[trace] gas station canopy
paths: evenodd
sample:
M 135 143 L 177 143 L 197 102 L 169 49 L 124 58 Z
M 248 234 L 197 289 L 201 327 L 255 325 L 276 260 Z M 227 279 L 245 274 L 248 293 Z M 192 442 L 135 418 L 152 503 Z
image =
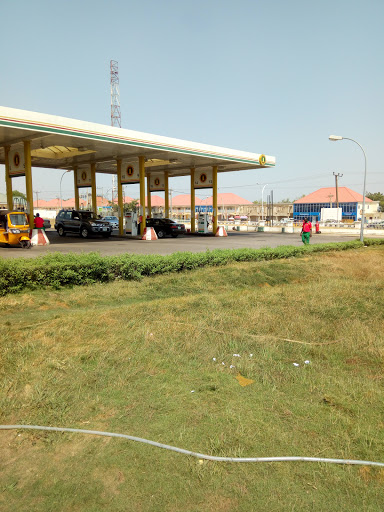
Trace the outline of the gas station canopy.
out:
M 167 171 L 169 177 L 190 175 L 191 167 L 203 171 L 217 166 L 217 172 L 224 172 L 271 167 L 275 166 L 275 158 L 271 156 L 235 150 L 166 137 L 109 126 L 0 106 L 0 163 L 5 165 L 5 146 L 21 150 L 25 141 L 31 141 L 31 167 L 54 169 L 69 169 L 87 167 L 93 163 L 96 172 L 117 174 L 116 160 L 120 159 L 128 163 L 137 161 L 139 156 L 144 156 L 146 173 Z

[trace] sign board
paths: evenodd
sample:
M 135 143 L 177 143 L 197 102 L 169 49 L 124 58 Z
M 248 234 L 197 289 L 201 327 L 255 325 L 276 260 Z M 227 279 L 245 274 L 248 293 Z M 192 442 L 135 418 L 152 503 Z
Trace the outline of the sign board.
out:
M 91 170 L 89 166 L 88 168 L 78 169 L 77 170 L 76 180 L 77 186 L 78 188 L 87 187 L 91 187 L 92 185 Z
M 158 174 L 151 174 L 149 179 L 150 181 L 150 191 L 164 191 L 165 189 L 165 180 L 164 173 L 160 173 Z
M 132 163 L 122 162 L 121 177 L 121 183 L 124 184 L 140 183 L 140 178 L 139 165 L 134 163 Z
M 9 176 L 25 176 L 25 164 L 24 149 L 21 150 L 15 149 L 9 151 Z
M 195 189 L 206 188 L 212 188 L 213 186 L 213 173 L 212 168 L 211 170 L 203 171 L 195 171 L 194 182 L 194 187 Z
M 321 208 L 321 221 L 333 220 L 338 222 L 342 220 L 342 208 L 340 207 L 338 208 Z
M 195 212 L 198 213 L 212 213 L 213 211 L 213 206 L 205 205 L 195 206 Z

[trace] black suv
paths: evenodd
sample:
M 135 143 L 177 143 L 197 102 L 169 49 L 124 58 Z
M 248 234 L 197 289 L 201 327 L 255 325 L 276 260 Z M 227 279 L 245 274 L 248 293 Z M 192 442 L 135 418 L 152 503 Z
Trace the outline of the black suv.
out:
M 74 233 L 78 234 L 83 238 L 87 238 L 94 234 L 99 234 L 106 238 L 112 235 L 112 228 L 111 224 L 97 218 L 93 211 L 60 210 L 55 221 L 55 228 L 60 236 L 64 236 L 68 233 Z
M 177 223 L 171 219 L 165 218 L 153 218 L 149 219 L 146 219 L 146 227 L 153 227 L 158 237 L 158 238 L 162 238 L 167 235 L 170 235 L 175 238 L 180 234 L 185 234 L 186 232 L 185 225 Z

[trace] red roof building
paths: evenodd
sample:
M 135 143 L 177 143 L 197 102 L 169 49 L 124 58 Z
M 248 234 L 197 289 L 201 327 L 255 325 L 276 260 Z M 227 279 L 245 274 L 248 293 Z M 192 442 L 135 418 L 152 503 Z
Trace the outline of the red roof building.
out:
M 294 202 L 293 218 L 297 220 L 301 220 L 305 217 L 320 220 L 322 209 L 331 208 L 336 208 L 336 187 L 324 187 L 306 196 L 301 198 Z M 342 220 L 356 221 L 361 220 L 363 199 L 362 195 L 346 187 L 338 187 L 338 200 L 339 206 L 342 210 Z M 366 198 L 365 201 L 365 216 L 368 220 L 373 218 L 374 213 L 379 210 L 379 202 Z
M 294 201 L 294 204 L 309 203 L 330 203 L 330 198 L 333 204 L 336 202 L 336 187 L 324 187 L 304 197 Z M 338 197 L 339 203 L 356 202 L 362 202 L 364 197 L 360 194 L 346 187 L 338 187 Z M 372 202 L 372 200 L 366 197 L 366 202 Z
M 57 210 L 61 208 L 75 208 L 75 198 L 65 200 L 61 200 L 58 198 L 47 201 L 42 199 L 34 201 L 33 205 L 34 209 L 38 209 Z M 97 206 L 100 207 L 104 206 L 108 206 L 109 202 L 107 199 L 97 195 Z M 80 208 L 83 208 L 87 207 L 87 203 L 84 199 L 80 199 L 79 202 Z

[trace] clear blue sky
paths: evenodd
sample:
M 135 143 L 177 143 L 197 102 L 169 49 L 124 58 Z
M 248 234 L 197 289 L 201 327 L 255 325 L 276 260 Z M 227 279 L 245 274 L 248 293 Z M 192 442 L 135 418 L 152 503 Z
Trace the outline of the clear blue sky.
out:
M 261 199 L 261 184 L 268 183 L 264 198 L 273 187 L 275 199 L 296 199 L 321 187 L 334 185 L 333 171 L 343 173 L 339 183 L 362 193 L 364 164 L 363 155 L 358 146 L 349 141 L 329 142 L 328 134 L 337 134 L 356 139 L 366 150 L 368 162 L 367 191 L 384 191 L 384 171 L 381 156 L 384 132 L 384 69 L 382 65 L 384 5 L 383 0 L 323 0 L 319 2 L 304 0 L 129 0 L 68 0 L 64 2 L 41 0 L 2 0 L 0 5 L 1 21 L 0 39 L 2 47 L 0 93 L 0 105 L 110 125 L 110 90 L 109 63 L 111 59 L 119 61 L 122 126 L 130 129 L 275 156 L 277 166 L 271 170 L 258 170 L 218 175 L 219 192 L 233 192 L 249 200 Z M 33 171 L 34 187 L 46 200 L 58 196 L 61 171 Z M 189 193 L 189 179 L 179 178 L 169 182 L 175 193 Z M 69 173 L 63 180 L 63 197 L 73 197 L 73 180 Z M 110 176 L 97 175 L 97 187 L 111 188 Z M 138 198 L 138 186 L 128 186 L 126 195 Z M 4 191 L 4 169 L 0 165 L 0 191 Z M 24 180 L 17 178 L 13 186 L 24 191 Z

